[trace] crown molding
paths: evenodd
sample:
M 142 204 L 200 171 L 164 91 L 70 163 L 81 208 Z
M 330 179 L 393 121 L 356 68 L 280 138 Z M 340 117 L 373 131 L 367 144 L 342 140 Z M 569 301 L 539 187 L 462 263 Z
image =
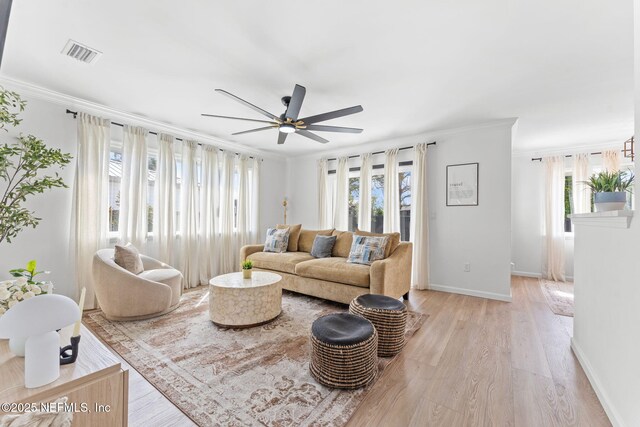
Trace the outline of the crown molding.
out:
M 605 150 L 620 147 L 622 143 L 619 141 L 609 141 L 605 142 L 592 144 L 586 144 L 569 146 L 554 148 L 514 151 L 512 153 L 512 157 L 516 158 L 523 157 L 539 157 L 553 155 L 563 155 L 577 153 L 582 153 Z
M 114 121 L 121 121 L 125 123 L 144 127 L 156 132 L 161 132 L 185 139 L 197 140 L 199 142 L 210 145 L 214 145 L 219 148 L 265 158 L 283 160 L 287 157 L 224 140 L 213 136 L 185 129 L 145 117 L 129 113 L 94 102 L 52 90 L 30 83 L 5 76 L 0 76 L 0 84 L 6 88 L 27 96 L 59 105 L 65 108 L 107 117 Z

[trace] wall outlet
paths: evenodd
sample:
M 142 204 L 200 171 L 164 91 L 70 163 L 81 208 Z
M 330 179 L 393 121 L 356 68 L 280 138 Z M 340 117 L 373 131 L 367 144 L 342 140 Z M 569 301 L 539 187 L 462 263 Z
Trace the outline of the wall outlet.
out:
M 464 265 L 464 272 L 470 272 L 471 270 L 471 264 L 468 262 L 467 261 Z

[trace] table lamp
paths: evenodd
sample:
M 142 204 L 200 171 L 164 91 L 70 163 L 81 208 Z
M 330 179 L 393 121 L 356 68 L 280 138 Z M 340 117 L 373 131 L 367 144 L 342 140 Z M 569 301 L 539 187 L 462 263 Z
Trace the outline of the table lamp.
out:
M 55 381 L 60 375 L 60 358 L 59 335 L 56 331 L 77 321 L 81 315 L 78 305 L 70 298 L 60 295 L 47 294 L 28 299 L 17 304 L 0 317 L 0 338 L 21 338 L 26 339 L 25 350 L 25 388 L 37 388 Z

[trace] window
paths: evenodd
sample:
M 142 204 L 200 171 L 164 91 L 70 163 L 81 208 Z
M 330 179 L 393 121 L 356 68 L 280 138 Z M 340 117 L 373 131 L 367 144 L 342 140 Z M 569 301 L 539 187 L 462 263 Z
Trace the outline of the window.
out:
M 359 195 L 360 187 L 360 180 L 359 176 L 357 177 L 349 177 L 349 187 L 348 210 L 348 231 L 355 231 L 358 226 L 358 221 L 359 203 L 360 199 Z
M 110 152 L 109 171 L 109 200 L 108 204 L 109 214 L 109 232 L 117 232 L 119 223 L 120 201 L 121 178 L 122 174 L 122 151 L 112 148 Z
M 152 234 L 153 230 L 154 203 L 155 197 L 154 191 L 155 185 L 155 180 L 157 168 L 157 159 L 155 155 L 148 155 L 148 175 L 147 204 L 147 232 Z
M 383 233 L 384 213 L 384 174 L 372 175 L 371 196 L 371 231 L 375 233 Z
M 573 232 L 572 227 L 572 222 L 570 216 L 573 212 L 573 201 L 572 197 L 573 193 L 573 178 L 571 173 L 565 173 L 564 194 L 564 231 L 569 233 Z
M 399 182 L 400 190 L 399 188 L 400 204 L 400 223 L 401 241 L 410 241 L 411 217 L 411 203 L 412 199 L 411 194 L 411 172 L 408 168 L 404 171 L 399 172 Z

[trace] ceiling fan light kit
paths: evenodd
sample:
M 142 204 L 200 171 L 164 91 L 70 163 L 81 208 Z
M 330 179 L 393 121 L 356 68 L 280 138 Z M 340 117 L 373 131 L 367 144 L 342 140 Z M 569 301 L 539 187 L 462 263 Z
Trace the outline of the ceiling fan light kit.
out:
M 279 131 L 277 144 L 283 144 L 288 134 L 295 133 L 321 143 L 325 143 L 329 141 L 311 132 L 309 130 L 324 132 L 351 133 L 361 133 L 363 129 L 344 127 L 318 125 L 314 124 L 321 122 L 362 112 L 363 108 L 359 105 L 300 119 L 298 117 L 306 92 L 305 87 L 296 84 L 292 96 L 284 96 L 281 100 L 286 109 L 281 115 L 277 116 L 222 89 L 216 89 L 216 91 L 246 106 L 270 119 L 270 121 L 210 114 L 202 114 L 202 116 L 256 122 L 268 124 L 267 126 L 234 133 L 231 135 L 238 135 L 275 129 Z

